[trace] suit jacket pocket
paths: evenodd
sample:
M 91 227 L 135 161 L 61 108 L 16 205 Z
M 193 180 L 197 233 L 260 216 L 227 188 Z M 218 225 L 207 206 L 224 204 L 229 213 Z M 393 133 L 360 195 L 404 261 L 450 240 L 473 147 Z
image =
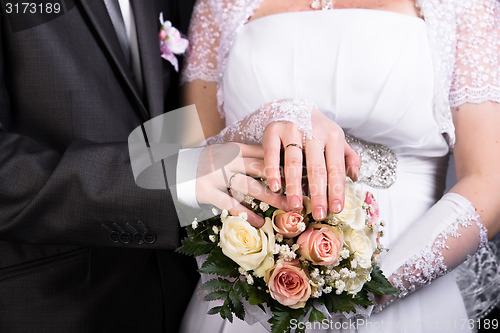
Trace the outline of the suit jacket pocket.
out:
M 57 265 L 59 265 L 73 261 L 88 256 L 88 248 L 80 248 L 66 252 L 61 253 L 51 256 L 42 258 L 16 265 L 2 268 L 0 270 L 0 281 L 3 281 L 13 279 L 44 269 Z

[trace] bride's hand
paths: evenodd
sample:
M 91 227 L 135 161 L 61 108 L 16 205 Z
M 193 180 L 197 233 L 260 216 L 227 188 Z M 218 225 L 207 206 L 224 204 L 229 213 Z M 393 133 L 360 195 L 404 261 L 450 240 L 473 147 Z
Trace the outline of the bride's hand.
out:
M 261 227 L 264 222 L 263 218 L 251 211 L 240 203 L 244 195 L 248 195 L 269 204 L 274 207 L 284 210 L 288 209 L 286 199 L 283 195 L 272 192 L 253 177 L 264 178 L 264 151 L 261 145 L 251 145 L 236 143 L 225 143 L 227 144 L 208 145 L 201 151 L 197 169 L 196 190 L 196 198 L 200 204 L 210 204 L 222 209 L 228 210 L 231 215 L 237 215 L 242 212 L 247 212 L 248 220 L 254 227 Z M 229 188 L 232 194 L 227 193 Z
M 284 168 L 288 206 L 293 209 L 302 209 L 302 188 L 303 150 L 305 154 L 308 182 L 313 212 L 313 216 L 317 221 L 326 218 L 327 208 L 334 213 L 338 213 L 344 208 L 344 190 L 346 173 L 352 180 L 357 180 L 361 162 L 359 157 L 346 142 L 343 130 L 334 122 L 324 115 L 314 107 L 311 116 L 311 121 L 314 135 L 312 139 L 303 140 L 303 135 L 296 125 L 291 122 L 282 121 L 274 122 L 268 125 L 264 132 L 263 139 L 265 174 L 270 188 L 274 191 L 278 191 L 281 187 L 280 158 L 281 147 L 284 149 Z

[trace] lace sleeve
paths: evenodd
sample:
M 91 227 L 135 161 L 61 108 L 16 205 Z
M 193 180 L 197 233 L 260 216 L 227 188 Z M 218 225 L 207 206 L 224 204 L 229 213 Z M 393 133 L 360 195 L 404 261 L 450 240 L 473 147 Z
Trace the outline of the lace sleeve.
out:
M 381 260 L 381 268 L 395 287 L 402 292 L 396 296 L 387 296 L 379 300 L 377 312 L 395 300 L 406 296 L 452 270 L 480 251 L 487 248 L 487 231 L 472 204 L 465 198 L 455 193 L 448 193 L 417 221 L 410 228 L 397 242 Z M 488 274 L 499 270 L 491 265 L 488 271 L 475 273 L 489 276 L 490 281 L 492 277 Z M 498 277 L 493 279 L 498 282 Z
M 207 144 L 214 144 L 227 142 L 254 143 L 261 143 L 264 132 L 266 128 L 270 123 L 278 121 L 288 121 L 294 123 L 303 134 L 308 138 L 312 138 L 312 134 L 311 113 L 316 106 L 312 103 L 306 100 L 300 99 L 282 99 L 264 105 L 260 109 L 241 120 L 227 127 L 217 135 L 208 139 Z
M 217 5 L 217 1 L 207 0 L 198 0 L 194 7 L 188 34 L 190 44 L 186 52 L 186 56 L 184 60 L 184 68 L 181 77 L 181 83 L 189 82 L 198 79 L 209 81 L 217 81 L 217 63 L 221 31 L 219 25 L 216 23 L 221 21 L 216 16 L 217 11 L 212 7 Z
M 456 26 L 457 30 L 456 59 L 450 96 L 450 106 L 455 107 L 465 103 L 473 103 L 477 104 L 489 101 L 500 102 L 500 2 L 496 0 L 469 0 L 458 6 Z

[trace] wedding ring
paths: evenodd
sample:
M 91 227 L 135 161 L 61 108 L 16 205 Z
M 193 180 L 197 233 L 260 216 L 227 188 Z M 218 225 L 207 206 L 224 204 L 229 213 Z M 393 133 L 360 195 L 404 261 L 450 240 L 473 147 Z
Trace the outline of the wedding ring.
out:
M 293 143 L 288 144 L 285 148 L 286 149 L 291 146 L 296 147 L 300 149 L 302 152 L 303 147 L 299 144 Z
M 228 182 L 227 188 L 228 187 L 230 190 L 232 187 L 232 182 L 235 176 L 239 174 L 242 174 L 240 173 L 236 172 L 238 173 L 234 173 L 230 178 Z

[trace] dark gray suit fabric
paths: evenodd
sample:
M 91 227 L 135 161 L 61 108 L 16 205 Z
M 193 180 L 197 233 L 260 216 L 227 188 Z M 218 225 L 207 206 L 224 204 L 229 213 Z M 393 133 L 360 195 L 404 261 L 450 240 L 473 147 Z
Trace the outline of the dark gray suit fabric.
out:
M 196 279 L 192 261 L 171 252 L 178 244 L 180 230 L 169 191 L 142 190 L 135 185 L 129 160 L 127 138 L 132 130 L 148 119 L 178 106 L 177 74 L 160 58 L 157 35 L 159 27 L 158 16 L 160 12 L 176 26 L 186 29 L 193 0 L 131 0 L 136 20 L 144 81 L 144 94 L 138 93 L 102 0 L 59 0 L 63 9 L 62 15 L 6 14 L 5 0 L 1 0 L 0 73 L 0 332 L 175 332 Z M 139 239 L 125 237 L 138 233 Z M 141 237 L 148 232 L 154 238 Z M 120 236 L 113 239 L 111 231 Z

